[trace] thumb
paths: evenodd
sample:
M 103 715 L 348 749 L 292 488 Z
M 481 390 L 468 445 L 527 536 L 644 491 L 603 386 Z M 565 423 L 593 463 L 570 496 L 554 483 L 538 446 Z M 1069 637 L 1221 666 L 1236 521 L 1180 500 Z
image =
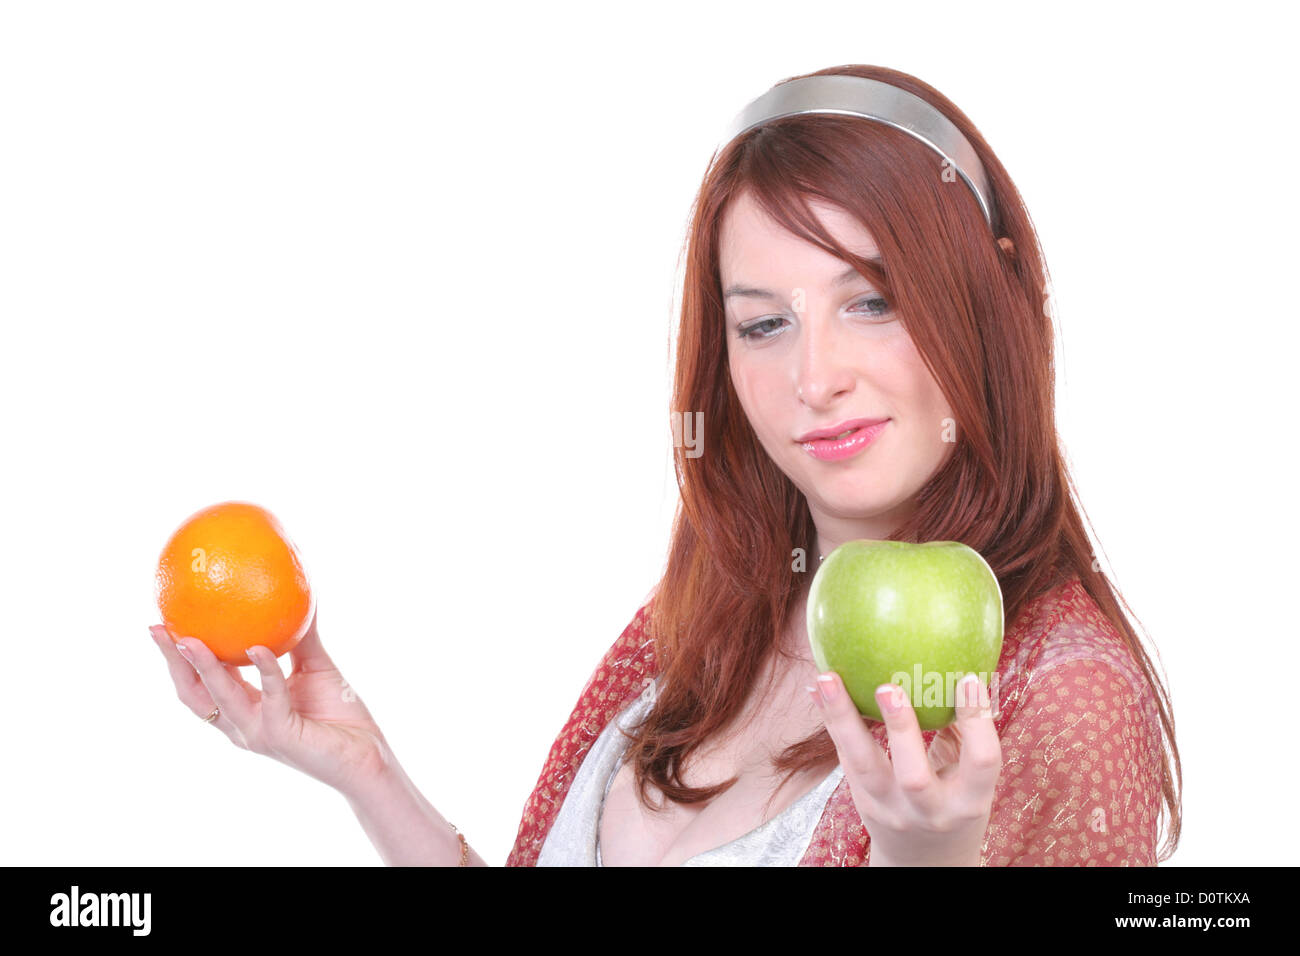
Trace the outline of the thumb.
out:
M 959 760 L 961 743 L 960 728 L 954 723 L 941 728 L 934 736 L 927 752 L 928 759 L 933 770 L 941 777 L 948 773 L 953 772 Z
M 313 608 L 312 620 L 304 636 L 290 651 L 290 657 L 295 671 L 315 671 L 337 669 L 322 645 L 317 628 L 317 613 Z
M 274 654 L 265 646 L 255 646 L 248 649 L 247 654 L 256 666 L 259 673 L 262 687 L 261 703 L 263 730 L 267 737 L 267 743 L 278 749 L 285 738 L 292 718 L 291 705 L 286 680 Z

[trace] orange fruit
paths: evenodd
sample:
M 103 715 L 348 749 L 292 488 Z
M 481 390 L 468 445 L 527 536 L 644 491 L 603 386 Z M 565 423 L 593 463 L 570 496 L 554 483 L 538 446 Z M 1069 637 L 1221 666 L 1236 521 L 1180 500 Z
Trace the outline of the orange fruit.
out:
M 315 602 L 301 558 L 277 519 L 265 509 L 247 502 L 227 502 L 207 507 L 188 518 L 169 539 L 159 558 L 154 585 L 159 611 L 173 638 L 193 637 L 203 642 L 224 663 L 250 665 L 245 649 L 257 645 L 265 646 L 278 656 L 291 650 L 305 635 L 315 612 Z

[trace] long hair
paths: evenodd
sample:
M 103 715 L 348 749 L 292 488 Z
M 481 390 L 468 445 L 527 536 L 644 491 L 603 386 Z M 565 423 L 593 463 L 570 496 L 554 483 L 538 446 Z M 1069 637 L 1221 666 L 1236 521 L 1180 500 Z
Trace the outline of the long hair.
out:
M 935 89 L 912 76 L 882 67 L 849 64 L 808 75 L 847 74 L 880 80 L 917 95 L 944 113 L 972 143 L 988 174 L 997 212 L 992 233 L 963 180 L 941 173 L 938 156 L 900 130 L 850 116 L 798 115 L 778 119 L 738 137 L 714 157 L 692 208 L 670 410 L 683 415 L 702 414 L 708 448 L 693 458 L 675 441 L 674 468 L 680 494 L 666 565 L 648 618 L 662 682 L 653 710 L 631 736 L 627 754 L 645 807 L 648 782 L 677 804 L 706 802 L 733 785 L 737 778 L 703 789 L 682 785 L 683 762 L 712 735 L 732 725 L 774 654 L 808 576 L 791 556 L 816 554 L 815 528 L 806 498 L 765 453 L 742 408 L 729 374 L 719 263 L 719 227 L 729 204 L 744 191 L 788 231 L 855 266 L 899 309 L 912 340 L 952 408 L 959 440 L 916 498 L 917 508 L 891 539 L 915 542 L 953 539 L 982 554 L 1000 581 L 1006 621 L 1013 621 L 1025 604 L 1075 575 L 1124 640 L 1155 692 L 1163 728 L 1162 796 L 1169 815 L 1167 858 L 1176 847 L 1181 827 L 1181 770 L 1170 698 L 1120 605 L 1122 598 L 1095 561 L 1055 425 L 1053 330 L 1047 300 L 1048 272 L 1029 214 L 1006 171 L 968 118 Z M 807 202 L 811 198 L 841 206 L 868 228 L 882 257 L 880 267 L 853 254 L 822 227 Z M 835 745 L 825 729 L 785 749 L 774 762 L 785 783 L 796 773 L 834 764 Z M 995 238 L 1009 237 L 1014 249 L 1002 249 Z

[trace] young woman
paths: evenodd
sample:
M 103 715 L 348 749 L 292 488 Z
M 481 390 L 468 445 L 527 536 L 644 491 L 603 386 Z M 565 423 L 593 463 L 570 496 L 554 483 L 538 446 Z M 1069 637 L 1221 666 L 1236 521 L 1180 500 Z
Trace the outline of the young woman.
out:
M 671 411 L 703 429 L 674 451 L 681 498 L 664 575 L 590 677 L 527 802 L 508 865 L 1155 865 L 1161 810 L 1170 813 L 1165 859 L 1178 844 L 1181 781 L 1171 702 L 1110 584 L 1096 566 L 1055 430 L 1052 330 L 1044 292 L 1047 274 L 1032 226 L 1011 180 L 969 120 L 937 91 L 911 76 L 879 67 L 845 66 L 786 81 L 752 103 L 710 167 L 693 210 Z M 818 674 L 804 626 L 808 589 L 820 558 L 845 541 L 863 539 L 962 541 L 983 556 L 1000 580 L 1006 625 L 995 681 L 957 702 L 958 721 L 940 731 L 920 731 L 911 702 L 878 690 L 884 723 L 863 720 L 836 673 Z M 191 637 L 178 642 L 154 628 L 182 700 L 241 745 L 294 765 L 344 792 L 386 862 L 484 863 L 406 777 L 360 700 L 349 701 L 314 629 L 295 651 L 287 681 L 270 653 L 259 649 L 260 694 Z

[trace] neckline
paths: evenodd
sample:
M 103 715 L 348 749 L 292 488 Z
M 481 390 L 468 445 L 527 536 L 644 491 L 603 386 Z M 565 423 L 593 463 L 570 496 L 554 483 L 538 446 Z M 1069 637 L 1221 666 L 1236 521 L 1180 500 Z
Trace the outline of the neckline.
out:
M 680 863 L 681 866 L 701 857 L 723 850 L 751 837 L 758 832 L 775 825 L 793 811 L 800 807 L 822 789 L 828 781 L 842 769 L 838 762 L 822 780 L 775 816 L 727 842 L 693 855 Z M 625 764 L 628 741 L 624 736 L 621 751 L 614 761 L 612 769 L 609 774 L 596 813 L 594 843 L 595 866 L 602 867 L 600 847 L 600 833 L 606 801 L 613 782 Z M 636 702 L 642 709 L 654 699 L 647 700 L 644 695 Z M 621 717 L 615 720 L 610 726 L 617 724 Z

